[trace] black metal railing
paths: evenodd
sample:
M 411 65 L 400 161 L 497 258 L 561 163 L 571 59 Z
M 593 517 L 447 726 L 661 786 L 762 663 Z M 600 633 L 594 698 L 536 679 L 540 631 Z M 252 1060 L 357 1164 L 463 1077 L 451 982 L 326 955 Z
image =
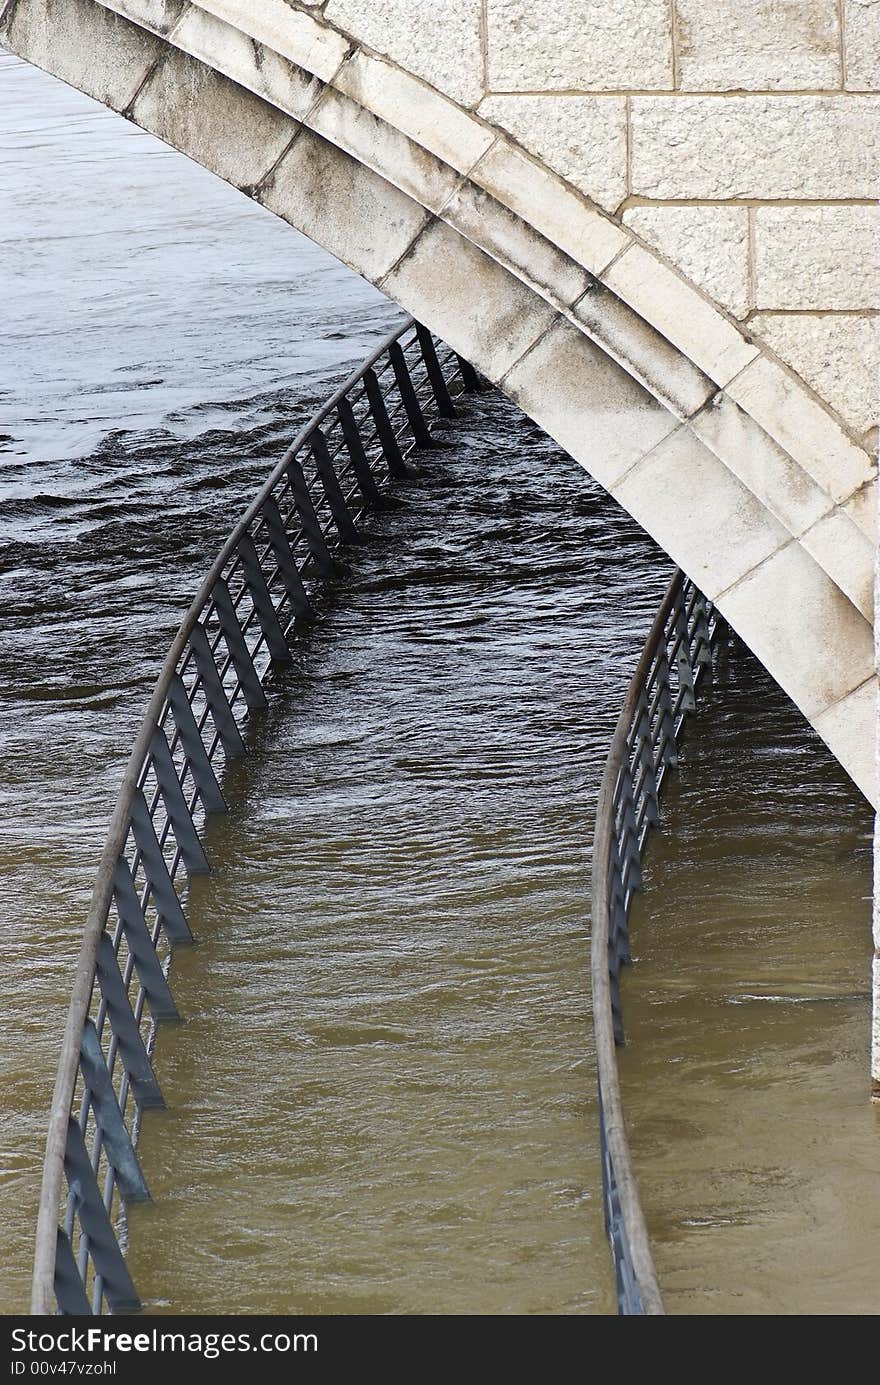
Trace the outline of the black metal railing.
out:
M 224 811 L 223 767 L 244 752 L 247 713 L 266 705 L 263 683 L 273 665 L 287 662 L 299 624 L 314 619 L 314 584 L 336 572 L 335 548 L 357 539 L 360 518 L 388 482 L 407 476 L 406 457 L 413 448 L 432 445 L 431 417 L 455 415 L 454 395 L 479 384 L 474 370 L 411 319 L 384 341 L 298 435 L 230 536 L 199 589 L 171 645 L 129 759 L 100 862 L 79 956 L 51 1108 L 40 1201 L 32 1289 L 32 1313 L 134 1312 L 141 1306 L 121 1246 L 127 1204 L 150 1199 L 135 1147 L 143 1112 L 164 1102 L 151 1060 L 157 1024 L 178 1017 L 168 978 L 172 949 L 190 940 L 185 891 L 190 877 L 209 870 L 201 835 L 208 815 Z
M 664 1310 L 629 1150 L 621 1102 L 616 1047 L 624 1042 L 619 972 L 630 959 L 628 920 L 632 898 L 642 885 L 641 863 L 648 833 L 659 817 L 659 794 L 667 770 L 676 763 L 679 738 L 688 713 L 694 708 L 698 682 L 711 660 L 711 646 L 724 622 L 690 580 L 677 571 L 659 609 L 630 684 L 614 734 L 599 793 L 593 856 L 591 963 L 594 1024 L 598 1072 L 600 1131 L 605 1218 L 615 1271 L 619 1313 L 662 1316 Z

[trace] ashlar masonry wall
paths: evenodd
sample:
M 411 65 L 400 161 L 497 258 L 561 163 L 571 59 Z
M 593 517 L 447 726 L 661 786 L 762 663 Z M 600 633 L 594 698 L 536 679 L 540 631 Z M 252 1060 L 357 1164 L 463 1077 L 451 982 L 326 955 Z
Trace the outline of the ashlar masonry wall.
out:
M 864 444 L 873 445 L 877 420 L 877 198 L 880 157 L 880 0 L 432 0 L 331 0 L 308 7 L 499 126 L 586 196 L 621 219 L 798 373 Z

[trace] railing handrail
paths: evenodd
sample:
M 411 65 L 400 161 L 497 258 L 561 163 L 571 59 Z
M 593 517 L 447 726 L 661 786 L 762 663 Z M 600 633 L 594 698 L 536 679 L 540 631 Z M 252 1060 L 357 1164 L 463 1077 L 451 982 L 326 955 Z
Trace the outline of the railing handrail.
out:
M 617 947 L 612 938 L 612 894 L 613 852 L 616 842 L 619 787 L 627 774 L 632 787 L 634 740 L 638 735 L 640 708 L 661 660 L 668 681 L 667 653 L 670 640 L 685 657 L 696 687 L 702 666 L 691 667 L 689 646 L 685 651 L 670 624 L 676 610 L 687 628 L 684 601 L 685 590 L 695 593 L 691 614 L 697 611 L 716 622 L 706 636 L 710 644 L 719 620 L 710 606 L 679 569 L 671 579 L 640 654 L 615 727 L 597 798 L 592 867 L 591 952 L 592 1005 L 598 1080 L 606 1219 L 618 1276 L 618 1297 L 621 1311 L 664 1316 L 665 1311 L 630 1151 L 623 1111 L 616 1051 L 622 1037 L 615 1022 L 613 987 L 617 985 L 609 960 Z M 626 1270 L 633 1283 L 632 1301 L 625 1304 L 621 1291 L 618 1258 L 622 1248 L 616 1244 L 612 1221 L 619 1208 L 623 1251 L 628 1259 Z M 638 861 L 651 819 L 633 814 L 631 832 Z M 675 743 L 688 706 L 683 702 L 672 716 L 671 737 Z M 656 780 L 655 797 L 666 765 L 659 750 L 651 763 Z M 623 914 L 627 914 L 631 892 L 640 885 L 633 883 L 624 889 Z M 605 1165 L 606 1150 L 614 1186 L 608 1189 Z
M 84 1032 L 94 990 L 99 948 L 114 896 L 114 874 L 131 828 L 132 812 L 154 735 L 160 727 L 173 682 L 189 640 L 211 600 L 216 585 L 245 535 L 285 474 L 292 459 L 312 440 L 323 422 L 382 357 L 411 329 L 416 328 L 426 365 L 424 330 L 410 317 L 386 335 L 366 359 L 314 413 L 295 438 L 230 533 L 195 594 L 175 634 L 138 729 L 115 802 L 98 867 L 80 947 L 50 1109 L 37 1222 L 30 1312 L 40 1315 L 53 1314 L 59 1208 L 63 1192 L 65 1153 L 69 1121 L 74 1101 Z M 471 369 L 458 359 L 462 371 Z

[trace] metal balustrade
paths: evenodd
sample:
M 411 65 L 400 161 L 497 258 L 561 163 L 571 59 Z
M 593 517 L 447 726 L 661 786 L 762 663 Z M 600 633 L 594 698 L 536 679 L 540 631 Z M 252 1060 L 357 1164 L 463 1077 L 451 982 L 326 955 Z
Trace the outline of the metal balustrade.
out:
M 131 752 L 101 858 L 77 966 L 50 1114 L 38 1220 L 31 1307 L 34 1314 L 138 1311 L 141 1305 L 123 1254 L 126 1207 L 151 1197 L 135 1150 L 143 1111 L 165 1104 L 151 1060 L 157 1025 L 178 1016 L 168 978 L 172 951 L 192 939 L 185 910 L 188 879 L 210 869 L 201 836 L 207 815 L 224 811 L 222 768 L 244 751 L 247 714 L 266 705 L 264 682 L 273 666 L 291 661 L 290 646 L 301 624 L 315 619 L 314 585 L 337 572 L 336 549 L 358 541 L 362 513 L 381 500 L 382 487 L 409 474 L 405 459 L 414 448 L 432 446 L 431 418 L 455 415 L 454 395 L 480 387 L 474 369 L 411 319 L 383 342 L 298 435 L 230 536 L 199 589 L 172 643 Z
M 724 627 L 723 619 L 689 579 L 677 571 L 659 609 L 630 684 L 614 734 L 599 793 L 593 856 L 591 963 L 594 1028 L 597 1056 L 601 1151 L 605 1221 L 614 1263 L 619 1313 L 629 1315 L 663 1315 L 664 1309 L 630 1155 L 622 1108 L 615 1047 L 624 1043 L 620 988 L 621 967 L 630 961 L 628 919 L 633 896 L 642 886 L 641 864 L 648 834 L 659 818 L 659 795 L 665 774 L 676 762 L 681 729 L 694 704 L 698 684 L 712 658 L 711 645 Z

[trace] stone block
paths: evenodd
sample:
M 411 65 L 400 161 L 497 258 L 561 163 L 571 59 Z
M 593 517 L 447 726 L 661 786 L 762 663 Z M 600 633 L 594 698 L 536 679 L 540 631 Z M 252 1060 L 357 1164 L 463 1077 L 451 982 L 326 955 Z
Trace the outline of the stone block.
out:
M 690 421 L 691 430 L 793 535 L 797 536 L 831 510 L 833 502 L 826 492 L 747 414 L 726 394 L 720 393 Z
M 588 205 L 555 175 L 502 139 L 489 150 L 471 172 L 471 179 L 592 273 L 599 275 L 632 238 L 616 224 Z
M 724 590 L 789 541 L 789 534 L 749 491 L 687 428 L 681 428 L 643 458 L 612 489 L 612 494 L 711 599 Z
M 843 507 L 844 511 L 876 547 L 877 541 L 878 500 L 877 491 L 877 482 L 876 478 L 857 491 Z
M 808 473 L 827 494 L 838 503 L 847 500 L 852 493 L 872 478 L 873 468 L 869 456 L 851 440 L 831 416 L 796 384 L 782 367 L 765 357 L 758 357 L 728 386 L 727 391 Z
M 811 721 L 870 678 L 873 671 L 873 640 L 871 626 L 800 543 L 793 539 L 718 598 L 718 607 L 780 685 Z
M 876 0 L 844 0 L 844 52 L 846 72 L 846 86 L 851 90 L 864 90 L 875 91 L 880 89 L 880 3 Z
M 620 256 L 602 277 L 607 284 L 719 385 L 726 385 L 757 353 L 757 349 L 711 304 L 651 252 L 634 244 Z
M 873 608 L 874 546 L 870 540 L 844 511 L 837 508 L 801 536 L 803 545 L 867 620 L 873 620 Z
M 289 117 L 223 75 L 174 48 L 165 47 L 164 56 L 139 93 L 132 109 L 132 118 L 144 128 L 183 152 L 234 186 L 248 190 L 266 174 L 292 139 L 298 127 Z
M 324 12 L 328 22 L 338 25 L 355 39 L 369 46 L 454 99 L 468 106 L 475 105 L 484 94 L 483 59 L 481 40 L 481 0 L 443 0 L 443 4 L 426 4 L 421 0 L 352 0 L 329 0 Z
M 599 205 L 613 212 L 627 195 L 627 150 L 625 98 L 612 96 L 490 95 L 480 103 L 478 114 L 509 133 L 529 151 Z
M 697 206 L 636 206 L 626 210 L 623 215 L 624 223 L 675 265 L 695 284 L 735 316 L 743 318 L 750 309 L 748 249 L 749 234 L 747 209 L 743 207 Z
M 328 87 L 306 122 L 310 128 L 430 210 L 436 211 L 448 200 L 460 178 L 456 171 L 414 142 L 394 127 L 333 89 Z
M 310 131 L 304 130 L 281 160 L 259 194 L 259 201 L 369 280 L 376 282 L 403 255 L 429 219 L 420 205 L 360 163 Z
M 755 305 L 758 309 L 781 310 L 837 310 L 879 307 L 878 276 L 880 269 L 880 217 L 876 206 L 760 207 L 755 212 Z
M 666 0 L 545 0 L 540 5 L 531 0 L 487 0 L 486 12 L 489 91 L 671 89 L 673 75 L 670 7 Z
M 189 0 L 96 0 L 101 7 L 115 12 L 147 28 L 156 34 L 165 35 L 173 28 L 187 7 Z
M 842 86 L 838 0 L 710 0 L 676 0 L 676 38 L 680 87 L 684 90 L 759 90 L 838 89 Z
M 743 199 L 870 199 L 876 196 L 880 166 L 879 97 L 829 95 L 635 97 L 631 99 L 632 119 L 631 192 L 654 199 L 720 200 Z
M 197 0 L 198 7 L 251 37 L 255 41 L 325 81 L 330 80 L 350 50 L 350 45 L 345 36 L 318 22 L 315 17 L 283 0 L 241 0 Z
M 878 766 L 875 748 L 878 687 L 876 678 L 872 678 L 814 719 L 813 726 L 871 804 L 878 807 Z
M 442 219 L 483 250 L 549 301 L 560 307 L 568 307 L 583 294 L 589 281 L 586 271 L 535 231 L 525 222 L 494 199 L 485 191 L 468 182 L 456 192 L 442 212 Z
M 493 259 L 442 221 L 435 220 L 391 272 L 378 284 L 382 290 L 419 319 L 495 383 L 556 318 L 555 310 Z
M 26 53 L 28 61 L 51 72 L 60 79 L 116 110 L 123 110 L 128 106 L 164 46 L 160 40 L 111 11 L 94 4 L 92 0 L 29 0 L 28 5 L 15 5 L 0 25 L 0 42 L 15 52 Z
M 750 324 L 751 328 L 825 400 L 830 404 L 856 433 L 864 432 L 878 423 L 878 400 L 877 381 L 880 358 L 877 318 L 846 314 L 814 315 L 809 314 L 781 315 L 764 313 L 755 315 Z
M 173 40 L 174 46 L 231 79 L 295 119 L 301 119 L 313 106 L 323 87 L 318 79 L 266 47 L 255 43 L 247 34 L 192 5 L 175 29 Z
M 358 49 L 341 68 L 334 82 L 337 89 L 403 132 L 426 149 L 460 172 L 467 172 L 494 142 L 495 135 L 471 114 L 392 63 Z
M 575 305 L 572 315 L 598 344 L 680 419 L 688 418 L 703 405 L 714 391 L 714 384 L 664 337 L 605 286 L 594 280 L 584 297 Z
M 503 390 L 603 485 L 610 490 L 639 459 L 678 426 L 675 417 L 571 323 L 559 322 L 514 367 L 502 381 Z

